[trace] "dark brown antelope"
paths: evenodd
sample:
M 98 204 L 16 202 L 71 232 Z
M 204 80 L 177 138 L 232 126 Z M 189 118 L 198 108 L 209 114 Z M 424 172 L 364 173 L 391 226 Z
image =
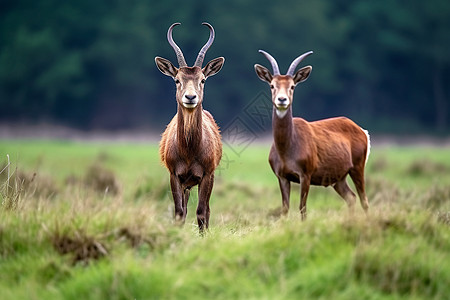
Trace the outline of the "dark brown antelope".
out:
M 337 193 L 348 203 L 349 211 L 353 213 L 356 196 L 347 184 L 346 178 L 349 174 L 356 187 L 363 209 L 367 213 L 369 206 L 365 191 L 364 170 L 370 151 L 370 142 L 368 132 L 362 129 L 351 120 L 345 117 L 331 118 L 313 122 L 309 122 L 301 118 L 292 118 L 292 106 L 294 90 L 297 84 L 306 80 L 309 76 L 312 70 L 311 66 L 304 67 L 295 72 L 297 65 L 313 51 L 308 52 L 296 58 L 291 64 L 286 75 L 281 75 L 276 60 L 267 52 L 259 50 L 270 62 L 273 69 L 273 75 L 267 68 L 255 63 L 255 70 L 259 78 L 269 84 L 272 92 L 273 114 L 272 126 L 274 139 L 269 156 L 269 161 L 272 169 L 278 179 L 282 197 L 282 213 L 286 214 L 289 210 L 290 182 L 300 183 L 301 187 L 300 202 L 300 209 L 302 220 L 306 219 L 306 203 L 310 185 L 328 186 L 332 185 Z
M 200 51 L 193 67 L 188 67 L 181 49 L 177 46 L 172 37 L 172 29 L 181 23 L 174 23 L 168 30 L 167 36 L 169 43 L 175 51 L 180 68 L 175 67 L 169 60 L 159 57 L 155 58 L 156 65 L 162 73 L 173 78 L 176 86 L 177 113 L 173 118 L 162 135 L 160 143 L 160 159 L 170 172 L 170 184 L 175 207 L 175 219 L 183 224 L 185 221 L 190 190 L 193 186 L 198 185 L 198 196 L 197 219 L 200 232 L 209 227 L 210 209 L 209 203 L 214 181 L 214 172 L 220 161 L 222 154 L 222 144 L 219 129 L 211 114 L 202 108 L 205 81 L 209 77 L 219 72 L 223 66 L 224 58 L 220 57 L 210 61 L 202 68 L 203 61 L 207 51 L 214 41 L 214 29 L 209 23 L 202 23 L 210 29 L 209 39 Z

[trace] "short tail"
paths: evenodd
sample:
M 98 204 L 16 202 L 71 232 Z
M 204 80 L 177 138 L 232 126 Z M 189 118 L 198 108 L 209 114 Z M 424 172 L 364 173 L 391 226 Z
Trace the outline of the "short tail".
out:
M 370 154 L 371 146 L 370 140 L 370 136 L 368 131 L 362 128 L 361 128 L 362 130 L 365 134 L 367 138 L 367 150 L 365 163 L 366 165 Z

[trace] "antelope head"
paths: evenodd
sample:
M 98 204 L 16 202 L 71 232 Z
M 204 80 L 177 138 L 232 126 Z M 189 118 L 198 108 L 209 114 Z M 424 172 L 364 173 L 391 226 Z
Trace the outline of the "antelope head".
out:
M 268 69 L 261 65 L 257 64 L 254 66 L 257 76 L 263 81 L 264 81 L 270 84 L 272 96 L 272 102 L 275 108 L 278 117 L 283 118 L 292 104 L 294 90 L 297 84 L 306 80 L 309 76 L 312 70 L 311 66 L 304 67 L 295 72 L 295 70 L 299 63 L 306 57 L 313 53 L 312 51 L 307 52 L 296 58 L 291 64 L 286 74 L 287 75 L 280 75 L 280 73 L 277 61 L 268 53 L 262 50 L 258 50 L 270 61 L 273 71 L 273 75 Z
M 179 105 L 189 110 L 201 105 L 203 99 L 204 85 L 207 78 L 219 72 L 223 65 L 224 61 L 223 57 L 216 58 L 207 63 L 203 69 L 202 66 L 205 55 L 207 51 L 212 44 L 214 40 L 215 35 L 213 27 L 207 23 L 201 23 L 209 28 L 210 32 L 209 40 L 207 42 L 201 49 L 197 57 L 193 67 L 188 67 L 183 54 L 181 50 L 174 41 L 172 37 L 172 31 L 175 26 L 180 25 L 180 23 L 173 23 L 168 30 L 167 37 L 169 43 L 175 51 L 177 57 L 179 68 L 176 68 L 169 60 L 159 57 L 155 57 L 155 61 L 158 68 L 162 73 L 173 78 L 176 85 L 176 98 Z

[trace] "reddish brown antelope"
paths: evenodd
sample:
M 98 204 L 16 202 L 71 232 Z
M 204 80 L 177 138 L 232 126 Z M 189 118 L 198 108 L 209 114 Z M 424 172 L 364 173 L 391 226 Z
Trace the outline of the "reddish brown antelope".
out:
M 276 60 L 267 52 L 259 50 L 270 62 L 273 69 L 273 74 L 266 68 L 258 64 L 254 66 L 258 77 L 270 85 L 272 94 L 273 112 L 272 126 L 274 139 L 269 156 L 269 161 L 272 169 L 278 179 L 282 197 L 282 211 L 285 215 L 289 211 L 290 181 L 300 183 L 301 187 L 300 202 L 300 209 L 302 220 L 306 219 L 306 203 L 310 185 L 328 186 L 332 185 L 337 193 L 346 201 L 351 212 L 353 212 L 356 199 L 355 195 L 346 182 L 347 173 L 352 178 L 358 193 L 362 207 L 366 213 L 369 207 L 367 198 L 365 193 L 364 170 L 370 151 L 370 142 L 368 133 L 349 119 L 344 117 L 326 119 L 313 122 L 309 122 L 301 118 L 292 118 L 292 105 L 294 90 L 297 84 L 306 80 L 309 76 L 312 70 L 311 66 L 304 67 L 295 72 L 297 65 L 313 51 L 308 52 L 296 58 L 291 64 L 286 75 L 281 75 Z
M 173 78 L 176 86 L 177 113 L 170 122 L 162 136 L 160 143 L 160 155 L 162 163 L 166 166 L 170 173 L 170 184 L 175 207 L 175 219 L 183 224 L 185 221 L 190 190 L 193 186 L 198 185 L 198 196 L 197 219 L 200 232 L 209 227 L 210 209 L 209 203 L 214 181 L 214 172 L 220 161 L 222 154 L 222 143 L 218 127 L 210 113 L 202 108 L 205 81 L 209 77 L 219 72 L 223 66 L 224 58 L 220 57 L 210 61 L 202 68 L 203 61 L 207 51 L 214 41 L 214 29 L 209 23 L 202 23 L 210 29 L 209 39 L 200 51 L 193 67 L 188 67 L 181 49 L 177 46 L 172 37 L 172 29 L 181 23 L 174 23 L 168 30 L 167 36 L 169 43 L 175 51 L 180 68 L 175 67 L 169 60 L 159 57 L 155 58 L 156 65 L 162 73 Z

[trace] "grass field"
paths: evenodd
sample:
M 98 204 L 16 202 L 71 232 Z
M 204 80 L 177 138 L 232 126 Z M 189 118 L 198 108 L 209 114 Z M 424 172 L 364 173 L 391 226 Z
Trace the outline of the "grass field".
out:
M 203 237 L 198 234 L 195 212 L 197 202 L 196 191 L 192 192 L 185 227 L 179 227 L 172 222 L 173 206 L 168 183 L 168 173 L 159 162 L 157 145 L 147 144 L 88 143 L 14 140 L 0 142 L 0 289 L 1 299 L 347 299 L 448 299 L 450 292 L 450 150 L 430 147 L 373 147 L 366 173 L 369 201 L 371 205 L 369 218 L 364 215 L 358 202 L 356 216 L 350 218 L 345 204 L 331 188 L 313 188 L 308 199 L 308 221 L 300 222 L 298 185 L 294 185 L 291 195 L 291 210 L 288 217 L 278 218 L 275 213 L 281 204 L 277 181 L 267 162 L 269 145 L 252 145 L 239 155 L 226 148 L 223 162 L 217 172 L 211 203 L 210 231 Z

